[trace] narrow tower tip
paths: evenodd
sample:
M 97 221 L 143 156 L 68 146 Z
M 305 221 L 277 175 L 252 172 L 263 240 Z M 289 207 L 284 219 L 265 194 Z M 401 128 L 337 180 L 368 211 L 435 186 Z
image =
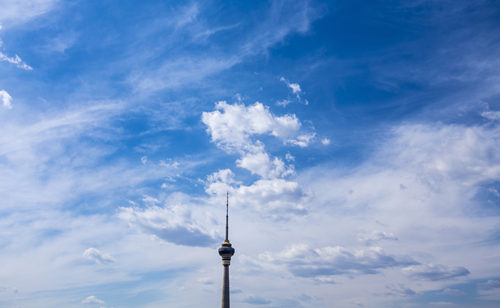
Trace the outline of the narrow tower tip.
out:
M 226 234 L 225 241 L 228 241 L 228 192 L 227 190 L 226 209 Z

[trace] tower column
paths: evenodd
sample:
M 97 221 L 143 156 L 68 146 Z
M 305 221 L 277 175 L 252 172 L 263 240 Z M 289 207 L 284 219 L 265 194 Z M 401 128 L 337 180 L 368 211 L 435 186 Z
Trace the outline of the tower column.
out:
M 224 267 L 223 281 L 222 298 L 222 308 L 229 308 L 230 306 L 230 296 L 229 277 L 229 264 L 225 265 L 223 265 Z
M 229 241 L 228 236 L 228 198 L 227 196 L 226 211 L 226 236 L 225 240 L 221 246 L 218 250 L 219 254 L 222 258 L 222 264 L 224 268 L 223 278 L 222 297 L 222 308 L 230 308 L 230 297 L 229 274 L 229 269 L 231 258 L 234 254 L 235 250 Z

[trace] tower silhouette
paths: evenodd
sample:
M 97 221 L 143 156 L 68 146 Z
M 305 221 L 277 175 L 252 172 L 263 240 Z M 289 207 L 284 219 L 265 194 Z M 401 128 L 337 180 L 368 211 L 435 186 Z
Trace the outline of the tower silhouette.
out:
M 235 250 L 229 241 L 228 236 L 228 194 L 227 192 L 226 209 L 226 227 L 225 240 L 221 246 L 218 250 L 219 255 L 222 257 L 222 264 L 224 268 L 223 280 L 222 295 L 222 308 L 230 308 L 230 298 L 229 275 L 229 269 L 231 258 L 234 254 Z

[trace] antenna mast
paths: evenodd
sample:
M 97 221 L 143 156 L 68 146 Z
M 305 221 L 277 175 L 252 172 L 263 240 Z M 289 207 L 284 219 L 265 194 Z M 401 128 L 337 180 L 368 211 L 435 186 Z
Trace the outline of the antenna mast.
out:
M 227 193 L 226 208 L 226 236 L 225 240 L 228 241 L 228 191 Z

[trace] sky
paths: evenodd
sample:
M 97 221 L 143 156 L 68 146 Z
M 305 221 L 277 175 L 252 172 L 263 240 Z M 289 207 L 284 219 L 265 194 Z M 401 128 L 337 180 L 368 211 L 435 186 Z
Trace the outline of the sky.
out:
M 216 307 L 220 305 L 223 268 L 217 250 L 224 238 L 226 191 L 229 195 L 229 238 L 236 251 L 231 264 L 231 304 L 240 308 L 376 307 L 500 307 L 500 7 L 497 1 L 475 0 L 353 1 L 168 1 L 0 0 L 0 268 L 0 307 L 15 308 L 75 307 L 88 308 Z

